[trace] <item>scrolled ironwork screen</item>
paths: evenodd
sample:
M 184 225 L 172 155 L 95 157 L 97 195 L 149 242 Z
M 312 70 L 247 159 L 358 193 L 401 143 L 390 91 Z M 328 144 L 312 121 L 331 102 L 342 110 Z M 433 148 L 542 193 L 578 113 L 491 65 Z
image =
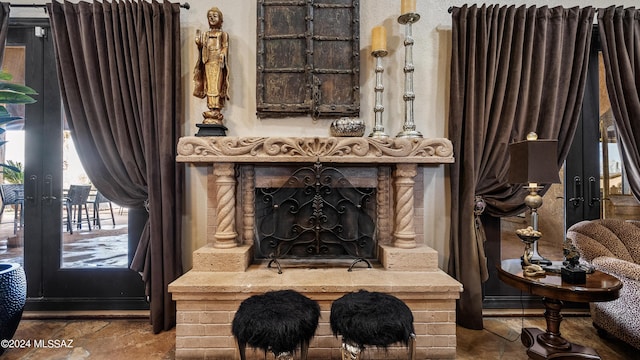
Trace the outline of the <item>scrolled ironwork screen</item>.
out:
M 354 187 L 337 168 L 324 166 L 318 163 L 314 165 L 297 169 L 288 179 L 284 185 L 278 188 L 256 188 L 256 251 L 255 255 L 257 259 L 307 258 L 329 259 L 352 258 L 372 259 L 376 257 L 375 221 L 376 205 L 376 188 Z

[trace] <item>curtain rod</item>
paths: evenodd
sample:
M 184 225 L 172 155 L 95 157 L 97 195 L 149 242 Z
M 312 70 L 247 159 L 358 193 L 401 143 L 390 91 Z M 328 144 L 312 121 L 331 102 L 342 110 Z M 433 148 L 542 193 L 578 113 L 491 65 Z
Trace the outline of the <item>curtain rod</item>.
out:
M 448 8 L 448 13 L 452 13 L 452 12 L 455 7 L 453 6 L 452 6 Z M 596 8 L 595 11 L 597 13 L 599 12 L 599 8 Z
M 28 7 L 35 8 L 44 8 L 46 9 L 47 4 L 10 4 L 10 7 L 18 8 L 22 7 L 24 8 Z M 190 8 L 190 4 L 187 2 L 183 3 L 185 4 L 180 4 L 180 7 L 189 10 Z

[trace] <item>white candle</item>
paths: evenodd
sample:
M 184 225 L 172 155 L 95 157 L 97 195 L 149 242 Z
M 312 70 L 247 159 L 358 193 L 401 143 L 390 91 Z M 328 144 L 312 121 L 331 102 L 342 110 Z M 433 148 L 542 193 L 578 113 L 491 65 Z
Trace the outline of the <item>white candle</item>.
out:
M 381 51 L 386 51 L 386 29 L 382 26 L 377 26 L 372 29 L 372 52 Z
M 401 0 L 401 15 L 409 13 L 415 13 L 416 11 L 416 0 Z

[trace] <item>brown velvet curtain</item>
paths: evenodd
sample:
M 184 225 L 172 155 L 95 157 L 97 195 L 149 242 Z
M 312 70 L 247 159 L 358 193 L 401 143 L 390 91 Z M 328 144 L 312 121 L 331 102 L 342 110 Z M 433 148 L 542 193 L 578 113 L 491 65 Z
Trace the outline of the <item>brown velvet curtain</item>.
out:
M 8 3 L 0 2 L 0 67 L 2 64 L 7 36 L 8 34 L 9 26 L 10 4 Z
M 181 253 L 181 228 L 183 167 L 175 162 L 176 148 L 181 122 L 181 80 L 179 4 L 140 1 L 128 1 L 63 3 L 55 2 L 48 5 L 51 21 L 63 100 L 71 134 L 86 172 L 97 189 L 114 202 L 131 207 L 148 207 L 149 218 L 130 267 L 141 273 L 150 299 L 151 317 L 154 333 L 170 329 L 175 323 L 175 305 L 167 290 L 168 284 L 182 274 Z
M 618 134 L 618 146 L 621 152 L 623 165 L 632 191 L 636 199 L 640 200 L 640 56 L 640 10 L 612 6 L 608 8 L 598 10 L 598 21 L 601 45 L 605 68 L 605 75 L 607 88 Z
M 512 185 L 507 182 L 509 160 L 508 143 L 524 140 L 529 132 L 535 131 L 541 139 L 558 139 L 558 162 L 559 167 L 566 157 L 577 125 L 584 89 L 594 9 L 586 8 L 491 6 L 464 6 L 452 10 L 452 53 L 449 134 L 454 146 L 455 163 L 451 167 L 451 183 L 452 199 L 449 274 L 462 283 L 464 288 L 457 306 L 457 317 L 459 325 L 474 329 L 482 329 L 482 283 L 488 279 L 487 262 L 484 252 L 484 234 L 477 210 L 485 206 L 488 213 L 494 216 L 512 215 L 525 211 L 524 201 L 527 191 L 520 185 Z

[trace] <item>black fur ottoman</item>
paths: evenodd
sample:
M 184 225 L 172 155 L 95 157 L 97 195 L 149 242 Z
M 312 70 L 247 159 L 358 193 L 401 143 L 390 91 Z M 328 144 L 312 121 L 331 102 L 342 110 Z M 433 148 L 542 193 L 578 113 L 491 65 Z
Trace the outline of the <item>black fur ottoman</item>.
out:
M 309 343 L 315 334 L 320 316 L 320 308 L 317 302 L 293 290 L 270 291 L 262 295 L 254 295 L 243 301 L 240 305 L 234 317 L 232 324 L 232 332 L 237 341 L 241 359 L 245 359 L 245 352 L 247 343 L 250 347 L 273 352 L 277 359 L 293 359 L 293 354 L 297 347 L 301 346 L 301 359 L 306 359 Z
M 378 292 L 370 292 L 362 290 L 353 293 L 349 293 L 334 301 L 331 308 L 330 323 L 334 336 L 342 335 L 342 359 L 357 360 L 365 346 L 374 346 L 385 349 L 395 343 L 402 343 L 408 347 L 408 358 L 413 360 L 415 349 L 415 338 L 412 312 L 404 302 L 394 296 Z

